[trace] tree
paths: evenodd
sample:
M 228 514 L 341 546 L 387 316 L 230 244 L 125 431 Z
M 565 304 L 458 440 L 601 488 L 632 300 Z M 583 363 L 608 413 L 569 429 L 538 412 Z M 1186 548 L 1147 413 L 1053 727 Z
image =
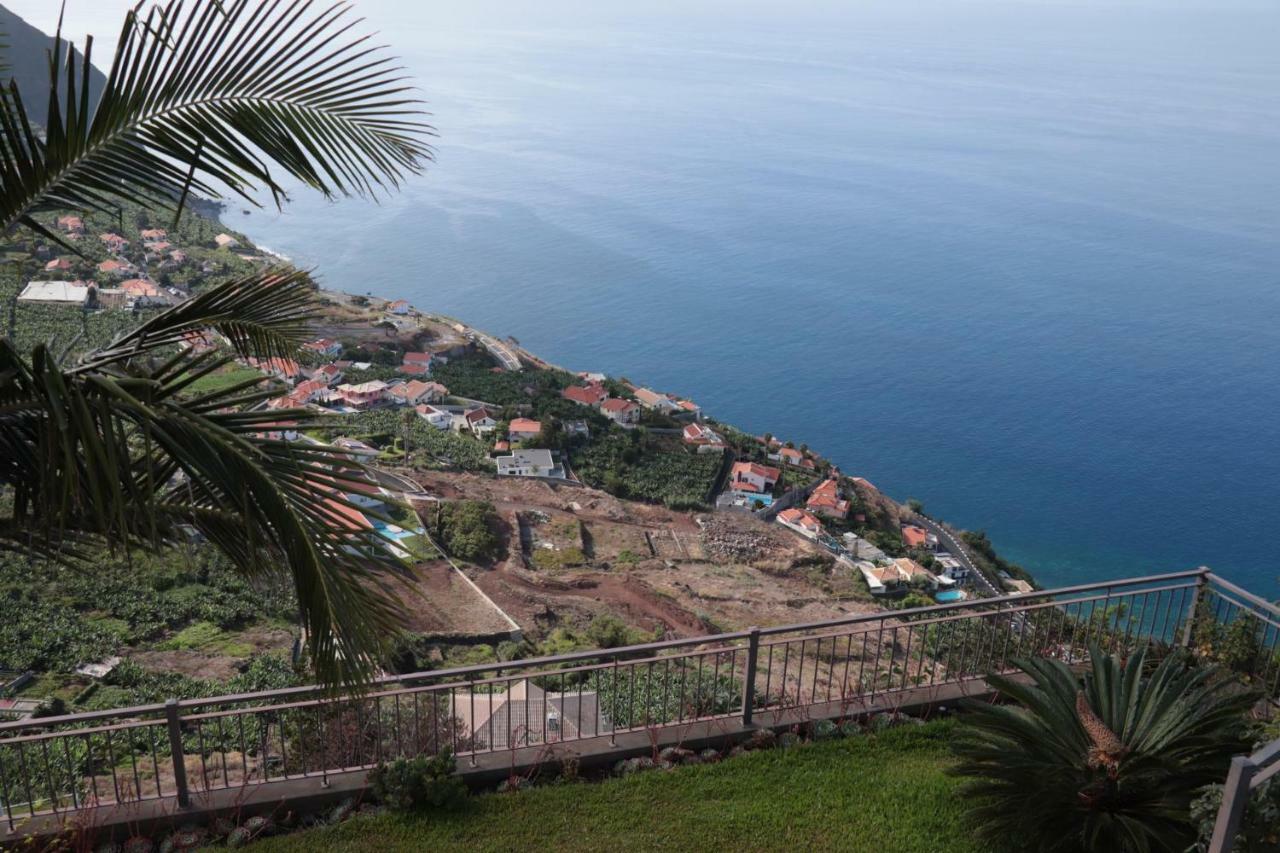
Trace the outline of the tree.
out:
M 1016 838 L 1021 848 L 1053 852 L 1141 853 L 1185 850 L 1196 838 L 1190 808 L 1201 787 L 1225 779 L 1232 755 L 1248 750 L 1246 715 L 1255 699 L 1220 668 L 1189 666 L 1182 657 L 1171 656 L 1152 667 L 1143 649 L 1125 661 L 1092 648 L 1090 669 L 1081 680 L 1064 662 L 1036 658 L 1018 664 L 1031 683 L 1002 676 L 988 676 L 988 683 L 1016 705 L 973 703 L 953 747 L 960 760 L 953 772 L 970 780 L 965 793 L 974 800 L 977 831 L 997 845 Z
M 368 474 L 331 447 L 283 443 L 269 428 L 275 420 L 305 417 L 305 411 L 248 412 L 271 393 L 259 379 L 205 395 L 188 393 L 190 383 L 228 362 L 226 356 L 174 352 L 185 334 L 212 326 L 228 338 L 237 356 L 288 357 L 305 340 L 315 304 L 314 286 L 304 273 L 274 270 L 233 281 L 167 311 L 72 365 L 63 365 L 44 345 L 22 355 L 8 341 L 0 342 L 0 484 L 12 490 L 11 509 L 0 521 L 0 547 L 74 563 L 89 545 L 159 548 L 177 540 L 184 525 L 199 529 L 248 576 L 284 571 L 292 575 L 315 669 L 329 683 L 362 681 L 373 672 L 396 611 L 384 582 L 395 566 L 369 532 L 352 529 L 340 509 L 342 486 Z M 198 0 L 127 13 L 105 88 L 95 100 L 88 91 L 92 38 L 80 58 L 56 35 L 51 52 L 49 110 L 42 133 L 34 128 L 15 84 L 0 93 L 0 219 L 7 234 L 20 226 L 67 246 L 37 215 L 62 210 L 115 212 L 123 200 L 180 216 L 191 193 L 221 199 L 223 191 L 255 204 L 251 194 L 265 188 L 278 206 L 286 197 L 278 171 L 326 195 L 376 195 L 394 188 L 431 157 L 418 109 L 388 58 L 348 33 L 347 9 L 300 0 L 265 5 L 242 0 Z

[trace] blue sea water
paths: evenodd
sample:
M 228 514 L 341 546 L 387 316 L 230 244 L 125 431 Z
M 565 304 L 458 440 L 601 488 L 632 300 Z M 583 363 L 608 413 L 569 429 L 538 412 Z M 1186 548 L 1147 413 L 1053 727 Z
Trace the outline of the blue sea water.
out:
M 776 14 L 759 7 L 681 12 L 676 5 L 633 15 L 565 5 L 534 20 L 495 13 L 438 21 L 435 7 L 384 0 L 361 5 L 422 87 L 439 131 L 437 164 L 381 205 L 299 196 L 286 210 L 227 217 L 259 242 L 316 268 L 329 287 L 393 296 L 466 319 L 573 369 L 602 370 L 693 397 L 722 420 L 808 444 L 898 498 L 919 497 L 934 515 L 989 532 L 1001 551 L 1051 585 L 1206 564 L 1270 597 L 1280 593 L 1270 540 L 1280 501 L 1280 8 L 1164 3 L 1142 6 L 959 3 L 833 6 Z

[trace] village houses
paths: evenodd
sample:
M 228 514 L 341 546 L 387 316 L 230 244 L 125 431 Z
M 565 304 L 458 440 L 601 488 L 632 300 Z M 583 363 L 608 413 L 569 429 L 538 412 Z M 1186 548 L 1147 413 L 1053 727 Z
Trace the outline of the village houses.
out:
M 738 491 L 761 493 L 771 493 L 781 477 L 781 473 L 778 469 L 748 461 L 740 461 L 735 463 L 731 471 L 730 483 L 732 488 Z
M 815 514 L 835 519 L 843 519 L 848 516 L 851 506 L 851 502 L 841 496 L 839 483 L 836 478 L 832 477 L 825 480 L 814 489 L 806 503 L 807 510 Z
M 387 394 L 393 402 L 404 405 L 416 406 L 421 403 L 438 402 L 443 396 L 443 392 L 448 390 L 438 383 L 415 380 L 411 381 L 396 384 L 387 388 Z
M 792 507 L 779 513 L 776 520 L 783 525 L 810 539 L 816 539 L 822 532 L 822 525 L 819 519 L 804 510 Z
M 302 344 L 301 349 L 325 357 L 334 358 L 341 354 L 343 348 L 341 343 L 336 340 L 328 338 L 322 338 Z
M 563 398 L 579 404 L 598 409 L 609 395 L 602 384 L 590 384 L 585 386 L 572 386 L 563 390 L 561 394 Z
M 484 407 L 479 407 L 465 412 L 464 419 L 467 428 L 478 437 L 487 436 L 497 427 L 497 420 L 494 413 Z
M 721 452 L 725 446 L 724 440 L 718 433 L 702 424 L 695 422 L 686 425 L 682 431 L 682 439 L 684 443 L 697 447 L 697 452 Z
M 424 403 L 416 406 L 415 410 L 419 416 L 431 426 L 442 431 L 447 430 L 451 427 L 453 418 L 452 414 L 446 411 Z
M 600 404 L 600 410 L 605 417 L 623 426 L 632 425 L 638 422 L 640 418 L 641 410 L 637 404 L 631 401 L 619 398 L 607 398 Z
M 679 408 L 676 402 L 670 397 L 647 388 L 637 388 L 634 392 L 637 401 L 645 408 L 654 411 L 666 413 L 671 413 Z
M 336 389 L 346 407 L 363 410 L 375 407 L 382 403 L 385 398 L 387 387 L 385 382 L 375 380 L 356 384 L 341 384 Z
M 523 441 L 536 438 L 541 431 L 543 425 L 538 421 L 526 418 L 516 418 L 511 421 L 508 428 L 508 435 L 511 440 L 519 441 Z

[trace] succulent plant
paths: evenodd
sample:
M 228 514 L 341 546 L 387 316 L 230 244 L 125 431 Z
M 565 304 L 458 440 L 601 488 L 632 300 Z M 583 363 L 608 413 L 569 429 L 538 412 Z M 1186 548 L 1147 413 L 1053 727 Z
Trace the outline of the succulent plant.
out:
M 274 823 L 269 817 L 261 816 L 255 816 L 247 819 L 243 824 L 243 828 L 249 831 L 252 836 L 256 837 L 267 834 L 274 830 Z
M 815 740 L 827 740 L 839 737 L 841 733 L 838 726 L 832 721 L 828 720 L 820 720 L 813 725 L 812 732 L 812 738 Z
M 226 846 L 229 848 L 239 848 L 244 846 L 252 841 L 253 835 L 248 828 L 241 826 L 234 829 L 226 838 Z

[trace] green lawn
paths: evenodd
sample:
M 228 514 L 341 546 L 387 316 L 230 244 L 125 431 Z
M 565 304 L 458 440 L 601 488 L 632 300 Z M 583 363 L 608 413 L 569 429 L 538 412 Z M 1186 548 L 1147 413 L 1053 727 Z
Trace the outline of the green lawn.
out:
M 263 374 L 256 369 L 239 365 L 228 365 L 227 367 L 201 377 L 185 389 L 186 394 L 201 394 L 221 390 L 254 378 L 262 378 Z
M 623 850 L 835 850 L 874 853 L 977 853 L 981 847 L 971 839 L 964 806 L 956 794 L 958 781 L 942 774 L 950 762 L 947 744 L 953 725 L 943 722 L 843 740 L 750 753 L 718 764 L 649 772 L 601 783 L 551 785 L 513 794 L 488 794 L 472 798 L 462 812 L 436 816 L 406 817 L 389 814 L 355 818 L 338 826 L 266 840 L 253 846 L 254 851 L 394 851 Z

